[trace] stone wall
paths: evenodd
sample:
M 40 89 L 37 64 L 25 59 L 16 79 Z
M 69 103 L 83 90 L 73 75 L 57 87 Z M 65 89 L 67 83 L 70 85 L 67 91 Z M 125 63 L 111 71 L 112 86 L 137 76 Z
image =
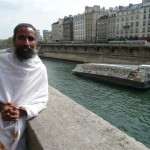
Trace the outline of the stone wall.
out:
M 47 108 L 43 111 L 35 118 L 27 122 L 27 132 L 28 146 L 28 150 L 150 150 L 141 143 L 137 141 L 133 138 L 124 133 L 117 128 L 113 126 L 108 122 L 104 120 L 100 117 L 75 102 L 55 89 L 49 85 L 49 100 Z
M 74 61 L 85 62 L 105 63 L 109 63 L 128 64 L 150 64 L 150 47 L 148 46 L 142 46 L 144 47 L 136 46 L 120 46 L 100 45 L 96 45 L 92 44 L 88 45 L 71 45 L 67 44 L 69 45 L 38 45 L 39 55 L 45 57 L 68 60 Z

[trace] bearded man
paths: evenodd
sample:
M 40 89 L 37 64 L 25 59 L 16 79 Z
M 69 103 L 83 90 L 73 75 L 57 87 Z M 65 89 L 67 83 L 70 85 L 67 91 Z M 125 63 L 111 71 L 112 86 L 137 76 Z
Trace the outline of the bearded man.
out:
M 26 126 L 26 120 L 27 120 L 38 115 L 39 112 L 46 108 L 47 103 L 48 99 L 48 86 L 47 73 L 46 68 L 40 59 L 37 55 L 36 50 L 36 29 L 30 24 L 25 23 L 21 23 L 15 27 L 14 32 L 13 38 L 14 50 L 12 50 L 12 53 L 6 53 L 0 56 L 0 150 L 25 150 L 26 148 L 24 137 L 24 133 Z

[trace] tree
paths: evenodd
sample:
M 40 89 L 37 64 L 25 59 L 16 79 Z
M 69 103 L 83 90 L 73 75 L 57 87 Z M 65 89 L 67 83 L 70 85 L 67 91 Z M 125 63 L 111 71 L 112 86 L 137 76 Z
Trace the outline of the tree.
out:
M 10 37 L 6 40 L 7 44 L 13 44 L 13 39 L 14 38 Z

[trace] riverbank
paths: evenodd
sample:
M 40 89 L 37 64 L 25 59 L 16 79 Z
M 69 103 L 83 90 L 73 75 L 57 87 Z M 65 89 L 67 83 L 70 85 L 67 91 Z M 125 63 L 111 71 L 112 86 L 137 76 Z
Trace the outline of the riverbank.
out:
M 102 45 L 94 44 L 74 44 L 76 45 L 70 44 L 38 44 L 37 47 L 40 56 L 45 57 L 57 59 L 67 60 L 83 62 L 102 63 L 122 64 L 131 64 L 135 65 L 146 64 L 150 64 L 150 46 L 146 46 L 120 45 L 114 45 L 100 44 Z
M 141 143 L 137 141 L 133 138 L 124 133 L 117 128 L 113 126 L 108 122 L 104 120 L 98 116 L 72 100 L 55 89 L 49 85 L 49 93 L 50 95 L 47 109 L 40 113 L 39 116 L 27 122 L 27 125 L 29 150 L 47 150 L 45 149 L 52 150 L 130 150 L 150 150 Z

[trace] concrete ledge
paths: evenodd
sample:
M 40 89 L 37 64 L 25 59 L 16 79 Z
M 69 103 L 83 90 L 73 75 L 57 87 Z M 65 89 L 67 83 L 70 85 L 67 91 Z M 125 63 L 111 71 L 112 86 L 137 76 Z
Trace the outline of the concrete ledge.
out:
M 29 150 L 150 150 L 146 146 L 129 136 L 110 124 L 110 123 L 104 120 L 98 116 L 72 100 L 58 91 L 52 87 L 49 87 L 50 98 L 47 109 L 43 111 L 35 118 L 27 122 L 27 137 L 29 146 Z

